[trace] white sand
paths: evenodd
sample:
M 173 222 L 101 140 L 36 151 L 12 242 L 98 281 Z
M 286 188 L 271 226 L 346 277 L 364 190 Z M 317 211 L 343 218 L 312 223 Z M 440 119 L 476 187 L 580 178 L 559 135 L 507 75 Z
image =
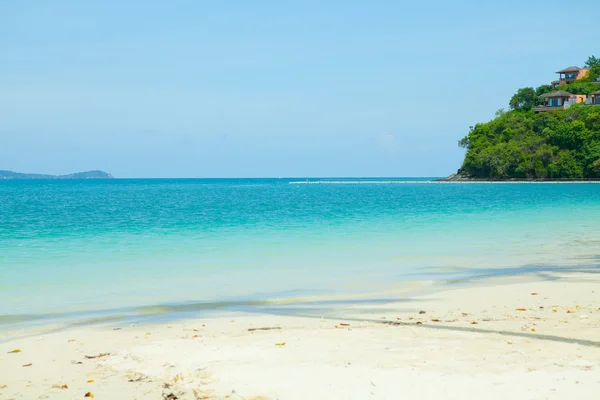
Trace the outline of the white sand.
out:
M 99 399 L 480 399 L 600 399 L 600 274 L 563 275 L 557 280 L 522 280 L 508 284 L 490 281 L 483 286 L 455 289 L 415 298 L 408 302 L 353 305 L 324 310 L 304 310 L 299 307 L 290 311 L 338 317 L 319 318 L 246 314 L 217 318 L 179 321 L 168 325 L 135 325 L 116 330 L 111 327 L 88 327 L 33 337 L 16 339 L 0 344 L 0 399 L 82 399 L 87 391 Z M 249 332 L 248 328 L 281 327 L 275 330 Z M 84 355 L 111 354 L 88 360 Z M 399 324 L 395 325 L 382 324 L 383 320 Z M 66 390 L 52 387 L 66 385 Z M 7 353 L 20 348 L 20 353 Z

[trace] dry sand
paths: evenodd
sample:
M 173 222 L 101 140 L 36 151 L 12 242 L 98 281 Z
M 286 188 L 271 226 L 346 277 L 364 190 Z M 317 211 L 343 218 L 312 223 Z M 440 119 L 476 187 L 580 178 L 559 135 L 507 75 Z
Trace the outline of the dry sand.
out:
M 224 314 L 218 318 L 175 321 L 169 324 L 86 327 L 25 338 L 16 338 L 0 344 L 0 399 L 83 399 L 88 391 L 97 399 L 498 399 L 600 399 L 600 275 L 589 273 L 535 277 L 509 282 L 488 281 L 482 285 L 447 290 L 405 301 L 365 302 L 341 306 L 306 305 L 285 309 L 288 315 Z M 274 327 L 279 329 L 248 331 L 263 327 Z

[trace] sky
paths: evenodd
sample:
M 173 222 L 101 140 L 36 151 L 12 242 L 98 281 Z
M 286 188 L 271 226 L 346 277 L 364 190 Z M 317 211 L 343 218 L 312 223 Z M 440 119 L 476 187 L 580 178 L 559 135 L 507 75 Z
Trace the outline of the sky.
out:
M 554 72 L 571 65 L 583 66 L 589 55 L 600 55 L 596 30 L 600 0 L 578 0 L 576 8 L 555 0 L 453 1 L 335 1 L 209 1 L 59 0 L 51 1 L 5 0 L 0 2 L 0 168 L 22 172 L 59 174 L 99 169 L 120 177 L 353 177 L 446 176 L 458 170 L 465 152 L 456 145 L 474 123 L 489 121 L 519 87 L 547 84 L 557 76 Z

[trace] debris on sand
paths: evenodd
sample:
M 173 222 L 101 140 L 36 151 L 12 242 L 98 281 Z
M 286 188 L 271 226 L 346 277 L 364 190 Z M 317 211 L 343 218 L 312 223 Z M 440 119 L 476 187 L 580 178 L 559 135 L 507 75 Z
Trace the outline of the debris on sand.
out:
M 68 389 L 68 385 L 64 384 L 60 385 L 62 384 L 56 384 L 51 386 L 53 387 L 51 388 L 62 389 Z
M 278 327 L 263 327 L 259 328 L 248 328 L 248 331 L 252 332 L 253 331 L 260 331 L 275 330 L 279 330 L 282 328 Z
M 110 355 L 110 353 L 98 353 L 100 354 L 91 356 L 85 355 L 85 358 L 88 359 L 92 359 L 105 357 Z

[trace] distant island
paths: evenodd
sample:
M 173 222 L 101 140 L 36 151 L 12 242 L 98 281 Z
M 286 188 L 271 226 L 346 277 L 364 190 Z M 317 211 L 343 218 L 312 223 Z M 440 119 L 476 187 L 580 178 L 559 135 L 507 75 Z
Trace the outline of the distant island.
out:
M 52 179 L 56 180 L 79 179 L 115 179 L 111 174 L 101 171 L 97 170 L 92 171 L 80 172 L 64 175 L 56 175 L 34 174 L 21 173 L 3 170 L 0 170 L 0 180 L 17 179 Z
M 459 141 L 459 146 L 467 149 L 462 166 L 457 173 L 442 180 L 547 180 L 560 179 L 565 180 L 600 179 L 600 58 L 590 56 L 582 69 L 574 66 L 558 71 L 559 79 L 535 89 L 531 87 L 519 89 L 509 102 L 510 111 L 498 110 L 494 119 L 471 127 L 468 135 Z

